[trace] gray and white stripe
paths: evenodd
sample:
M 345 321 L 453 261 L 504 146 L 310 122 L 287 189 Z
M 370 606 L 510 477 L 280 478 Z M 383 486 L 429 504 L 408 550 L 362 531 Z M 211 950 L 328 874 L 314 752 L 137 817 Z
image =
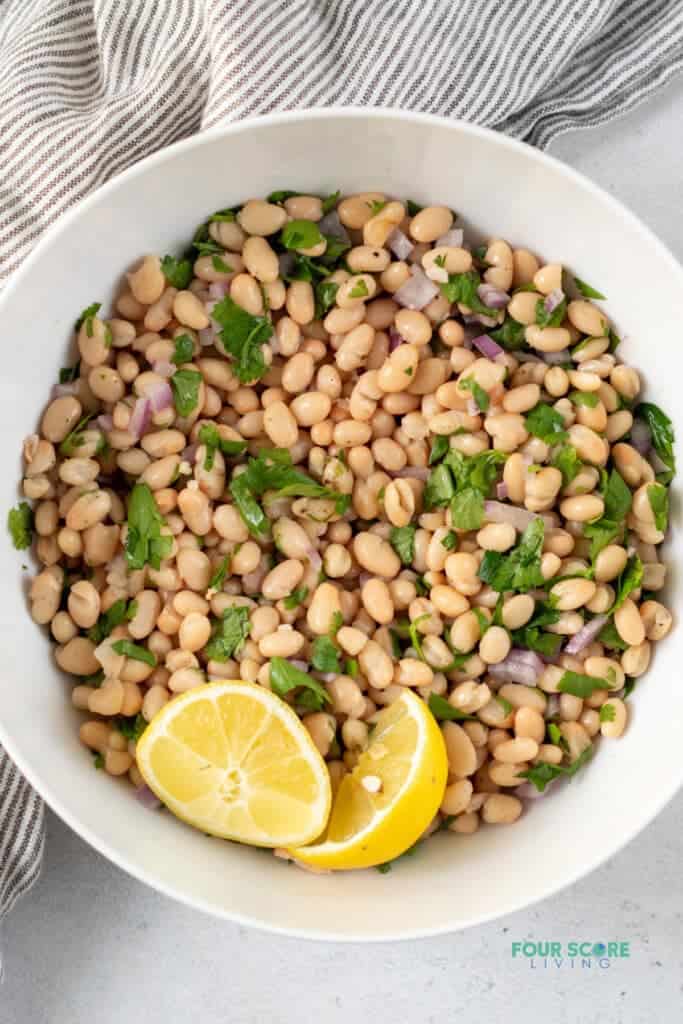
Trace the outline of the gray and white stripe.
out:
M 0 279 L 7 279 L 51 221 L 104 181 L 154 150 L 220 122 L 279 109 L 337 104 L 403 107 L 476 121 L 544 147 L 562 131 L 599 125 L 634 107 L 679 72 L 683 63 L 683 2 L 677 0 L 320 0 L 5 0 L 0 7 L 0 137 L 3 173 L 0 188 Z M 38 874 L 42 844 L 42 806 L 0 749 L 0 915 Z

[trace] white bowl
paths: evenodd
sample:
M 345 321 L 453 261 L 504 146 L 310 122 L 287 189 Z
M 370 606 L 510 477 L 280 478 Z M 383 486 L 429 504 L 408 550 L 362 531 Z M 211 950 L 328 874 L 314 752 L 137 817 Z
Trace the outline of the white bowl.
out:
M 666 248 L 631 213 L 585 178 L 544 154 L 498 134 L 458 122 L 394 111 L 345 109 L 273 115 L 189 139 L 137 164 L 71 210 L 42 240 L 0 298 L 5 358 L 0 419 L 5 454 L 0 507 L 7 509 L 16 502 L 22 438 L 34 429 L 61 366 L 66 364 L 74 316 L 95 299 L 107 305 L 122 271 L 144 253 L 178 251 L 209 212 L 281 187 L 318 193 L 380 189 L 396 196 L 448 204 L 478 233 L 503 237 L 568 266 L 609 296 L 608 310 L 625 337 L 621 355 L 643 372 L 649 396 L 669 412 L 683 438 L 682 362 L 679 343 L 683 271 Z M 517 910 L 547 896 L 593 870 L 635 836 L 669 800 L 683 782 L 680 644 L 675 635 L 660 646 L 652 667 L 631 698 L 632 721 L 622 741 L 603 741 L 593 762 L 568 785 L 530 806 L 514 828 L 482 828 L 474 837 L 438 836 L 387 875 L 368 871 L 315 878 L 263 852 L 209 838 L 180 824 L 167 813 L 149 813 L 124 785 L 95 770 L 77 738 L 77 715 L 69 706 L 70 683 L 53 666 L 48 640 L 30 619 L 23 596 L 26 557 L 4 544 L 1 551 L 3 671 L 0 675 L 0 741 L 49 805 L 82 837 L 123 869 L 167 894 L 219 916 L 284 933 L 314 938 L 368 940 L 406 938 L 451 931 Z M 681 593 L 680 575 L 673 572 L 667 595 L 675 608 Z M 680 531 L 667 550 L 674 565 L 681 553 Z

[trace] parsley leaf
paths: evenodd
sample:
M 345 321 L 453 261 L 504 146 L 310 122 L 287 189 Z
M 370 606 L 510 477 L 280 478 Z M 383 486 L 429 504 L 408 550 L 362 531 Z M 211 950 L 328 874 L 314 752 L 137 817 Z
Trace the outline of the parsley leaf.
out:
M 308 587 L 304 585 L 294 590 L 287 596 L 283 600 L 283 605 L 286 610 L 293 610 L 301 605 L 307 598 L 309 591 Z
M 371 216 L 376 216 L 379 212 L 387 206 L 388 201 L 376 200 L 370 200 L 367 204 L 371 212 Z
M 449 438 L 445 435 L 436 435 L 432 444 L 428 461 L 430 466 L 441 460 L 448 452 L 450 448 Z
M 322 213 L 325 215 L 335 209 L 339 200 L 341 193 L 340 189 L 322 199 Z
M 320 682 L 294 666 L 287 659 L 280 657 L 273 657 L 270 661 L 269 677 L 272 690 L 280 697 L 284 697 L 292 690 L 298 690 L 300 694 L 306 694 L 308 698 L 307 705 L 313 710 L 318 710 L 331 700 L 326 690 Z
M 212 257 L 212 267 L 217 273 L 228 274 L 232 273 L 234 268 L 225 262 L 225 261 L 219 254 L 214 254 Z
M 194 346 L 192 338 L 187 334 L 178 335 L 174 340 L 174 352 L 171 361 L 177 365 L 190 362 L 193 356 Z
M 560 612 L 548 604 L 540 604 L 527 624 L 511 633 L 513 646 L 532 650 L 548 658 L 553 658 L 558 653 L 563 641 L 562 635 L 543 631 L 541 627 L 554 624 L 560 620 Z
M 83 310 L 76 321 L 75 326 L 75 330 L 79 330 L 82 325 L 85 324 L 87 337 L 93 337 L 93 321 L 101 307 L 101 303 L 95 302 L 90 305 Z
M 479 529 L 483 523 L 484 505 L 484 496 L 482 492 L 473 487 L 466 487 L 457 492 L 453 498 L 450 506 L 452 523 L 457 529 L 466 530 L 472 530 Z
M 655 483 L 648 486 L 647 491 L 648 500 L 654 516 L 656 529 L 661 532 L 666 532 L 668 524 L 669 504 L 668 491 L 664 485 L 660 483 Z
M 120 716 L 116 721 L 116 728 L 127 740 L 137 742 L 141 737 L 147 727 L 148 721 L 139 713 L 135 716 Z
M 568 435 L 566 431 L 563 417 L 551 406 L 545 403 L 539 403 L 525 416 L 525 425 L 528 432 L 549 444 L 554 444 L 567 439 Z
M 196 439 L 207 448 L 204 463 L 204 469 L 210 471 L 213 467 L 215 459 L 215 453 L 218 449 L 227 456 L 236 456 L 241 454 L 247 449 L 247 441 L 229 440 L 222 438 L 217 429 L 212 423 L 203 423 Z
M 570 445 L 561 445 L 555 452 L 551 461 L 551 465 L 561 471 L 563 480 L 563 485 L 566 486 L 574 480 L 583 467 L 582 463 L 575 448 Z
M 179 416 L 184 417 L 189 416 L 197 406 L 199 399 L 199 391 L 202 380 L 202 376 L 199 371 L 187 369 L 176 370 L 170 381 L 173 393 L 175 407 Z
M 59 384 L 71 383 L 77 380 L 80 372 L 80 359 L 73 366 L 61 368 L 59 372 Z
M 477 290 L 482 281 L 479 275 L 474 269 L 465 273 L 457 274 L 450 274 L 447 282 L 439 283 L 440 290 L 449 302 L 457 302 L 469 307 L 473 312 L 497 318 L 499 310 L 485 306 L 478 297 Z
M 626 650 L 628 646 L 621 638 L 612 620 L 608 621 L 597 636 L 597 641 L 607 647 L 613 650 Z
M 229 489 L 236 506 L 245 524 L 253 535 L 266 534 L 269 529 L 269 521 L 258 502 L 250 490 L 245 472 L 232 479 Z
M 261 347 L 272 337 L 273 329 L 271 322 L 265 317 L 252 315 L 236 303 L 229 295 L 213 307 L 212 318 L 221 326 L 220 337 L 224 350 L 235 359 L 234 370 L 239 380 L 244 383 L 249 383 L 259 379 L 265 374 L 266 366 Z
M 13 546 L 18 550 L 23 550 L 29 548 L 32 542 L 33 524 L 33 513 L 31 508 L 27 502 L 20 502 L 17 506 L 11 509 L 8 514 L 7 520 L 7 524 L 12 540 Z
M 558 692 L 568 693 L 584 699 L 590 697 L 595 690 L 609 689 L 608 681 L 602 678 L 590 676 L 570 671 L 565 671 L 558 684 Z
M 542 298 L 537 301 L 535 309 L 536 324 L 542 327 L 556 327 L 560 326 L 565 317 L 567 308 L 567 302 L 565 297 L 550 314 L 545 307 L 545 299 Z
M 426 510 L 447 506 L 455 493 L 455 488 L 452 476 L 447 466 L 442 464 L 435 467 L 430 474 L 425 487 L 424 496 L 424 505 Z
M 317 636 L 313 642 L 312 655 L 312 665 L 318 671 L 325 673 L 341 673 L 341 667 L 337 648 L 329 636 Z
M 475 720 L 476 716 L 466 714 L 450 704 L 446 699 L 434 693 L 430 693 L 428 700 L 428 706 L 437 721 L 448 721 Z
M 517 546 L 507 555 L 493 551 L 487 551 L 481 563 L 478 574 L 480 579 L 487 583 L 497 592 L 512 590 L 523 592 L 544 585 L 544 578 L 541 572 L 541 558 L 544 536 L 544 520 L 538 516 L 527 526 Z
M 315 221 L 299 219 L 290 221 L 282 229 L 280 239 L 283 246 L 289 250 L 311 249 L 325 240 Z
M 408 566 L 412 565 L 414 557 L 416 527 L 411 525 L 407 525 L 403 527 L 392 527 L 390 534 L 390 543 L 398 555 L 403 565 Z
M 137 483 L 131 492 L 128 509 L 128 531 L 126 545 L 126 559 L 129 568 L 134 570 L 141 569 L 147 564 L 158 570 L 162 560 L 168 557 L 172 548 L 173 540 L 171 536 L 161 535 L 161 527 L 165 525 L 165 521 L 160 514 L 152 493 L 148 485 L 144 483 Z
M 603 300 L 607 299 L 604 295 L 590 285 L 574 275 L 573 278 L 576 287 L 583 297 L 592 299 Z
M 92 418 L 93 414 L 88 413 L 80 420 L 72 430 L 60 444 L 59 448 L 60 454 L 70 457 L 76 454 L 76 449 L 85 443 L 84 431 Z
M 598 394 L 594 392 L 583 392 L 575 390 L 568 395 L 568 397 L 575 405 L 596 408 L 600 400 Z
M 603 516 L 596 522 L 584 524 L 583 535 L 591 540 L 590 556 L 593 563 L 603 549 L 622 534 L 626 517 L 631 507 L 632 499 L 630 490 L 618 471 L 613 469 L 608 477 L 603 496 L 604 504 Z
M 459 381 L 459 387 L 471 393 L 480 411 L 485 413 L 488 409 L 490 404 L 490 400 L 487 393 L 478 383 L 474 377 L 468 377 Z
M 214 624 L 211 638 L 204 648 L 204 653 L 207 659 L 219 662 L 225 662 L 242 647 L 250 632 L 249 608 L 242 606 L 229 606 L 223 613 L 222 618 Z
M 454 531 L 451 530 L 442 538 L 441 543 L 444 548 L 449 551 L 456 550 L 458 546 L 458 538 Z
M 267 197 L 267 202 L 273 204 L 277 204 L 279 205 L 283 203 L 288 199 L 300 196 L 302 193 L 292 190 L 288 190 L 277 190 L 270 193 Z
M 674 443 L 675 439 L 672 421 L 657 405 L 650 403 L 640 403 L 633 412 L 636 418 L 644 420 L 649 428 L 655 450 L 662 462 L 668 467 L 668 471 L 658 474 L 657 478 L 660 483 L 668 485 L 675 475 L 676 466 L 674 450 Z
M 614 721 L 616 717 L 616 706 L 607 702 L 601 706 L 599 712 L 599 719 L 601 723 Z
M 615 612 L 621 607 L 632 592 L 640 587 L 642 583 L 643 573 L 643 565 L 638 555 L 634 554 L 629 558 L 616 583 L 616 596 L 614 604 L 611 611 Z
M 230 558 L 229 556 L 225 556 L 211 577 L 209 584 L 209 589 L 216 590 L 221 590 L 226 578 L 229 573 Z
M 361 277 L 356 280 L 348 295 L 351 298 L 363 298 L 368 296 L 369 292 L 366 281 Z
M 501 326 L 488 332 L 491 338 L 508 351 L 516 351 L 526 347 L 525 330 L 525 326 L 507 315 Z
M 177 259 L 169 255 L 165 255 L 161 261 L 161 269 L 164 275 L 171 286 L 181 290 L 187 289 L 192 279 L 193 273 L 192 262 L 187 258 Z
M 410 217 L 413 217 L 423 209 L 423 207 L 411 199 L 406 199 L 406 209 Z
M 534 785 L 539 792 L 543 792 L 548 783 L 562 775 L 573 776 L 579 769 L 585 765 L 592 755 L 593 748 L 589 745 L 570 765 L 555 765 L 544 762 L 540 762 L 529 769 L 519 774 L 519 778 L 525 778 Z
M 114 628 L 133 616 L 127 614 L 127 602 L 125 598 L 121 598 L 113 603 L 98 619 L 94 626 L 89 629 L 87 635 L 91 642 L 96 646 L 104 639 L 109 636 Z M 131 601 L 131 605 L 135 603 Z
M 157 662 L 156 656 L 146 648 L 136 644 L 127 639 L 123 638 L 116 641 L 112 644 L 112 649 L 117 654 L 126 656 L 128 658 L 145 663 L 150 666 L 156 666 Z
M 335 303 L 337 293 L 339 286 L 338 282 L 324 280 L 317 283 L 314 290 L 315 296 L 315 319 L 322 319 Z

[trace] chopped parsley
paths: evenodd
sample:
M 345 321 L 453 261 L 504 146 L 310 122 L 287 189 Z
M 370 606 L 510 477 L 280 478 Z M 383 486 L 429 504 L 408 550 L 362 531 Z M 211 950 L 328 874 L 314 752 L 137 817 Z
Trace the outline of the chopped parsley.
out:
M 568 436 L 562 415 L 551 406 L 541 402 L 536 405 L 525 417 L 525 425 L 528 432 L 549 444 L 554 444 L 566 440 Z
M 476 720 L 476 716 L 466 714 L 450 704 L 448 700 L 434 693 L 430 693 L 428 700 L 428 706 L 437 721 L 447 721 Z
M 403 565 L 408 566 L 412 565 L 414 557 L 416 527 L 409 525 L 402 527 L 392 527 L 390 534 L 390 543 L 398 555 Z
M 643 420 L 649 428 L 653 445 L 658 456 L 668 470 L 657 474 L 657 481 L 663 484 L 669 484 L 675 475 L 676 466 L 674 448 L 675 439 L 672 421 L 658 406 L 651 403 L 639 403 L 634 412 L 635 418 Z
M 602 517 L 597 521 L 584 525 L 583 535 L 591 540 L 590 556 L 593 564 L 601 550 L 622 535 L 627 514 L 631 508 L 632 498 L 630 489 L 616 469 L 613 469 L 607 478 L 603 493 L 604 509 Z
M 483 522 L 484 502 L 497 478 L 499 469 L 507 457 L 502 452 L 491 450 L 467 457 L 455 449 L 450 449 L 443 461 L 432 470 L 425 487 L 424 498 L 425 509 L 430 510 L 450 504 L 452 524 L 456 529 L 469 530 L 478 529 Z
M 477 290 L 481 283 L 480 275 L 474 269 L 465 273 L 450 274 L 447 282 L 440 283 L 439 287 L 442 293 L 449 302 L 456 302 L 466 306 L 474 312 L 495 318 L 498 316 L 499 310 L 488 307 L 483 304 L 478 295 Z
M 146 648 L 136 644 L 127 639 L 123 638 L 115 641 L 112 645 L 112 650 L 116 653 L 131 659 L 145 663 L 150 666 L 154 667 L 157 663 L 156 656 Z
M 162 560 L 168 557 L 172 549 L 173 540 L 171 536 L 161 535 L 161 529 L 165 522 L 159 511 L 152 493 L 148 485 L 144 483 L 137 483 L 131 492 L 128 509 L 128 529 L 126 545 L 126 559 L 129 568 L 133 570 L 142 569 L 147 563 L 158 571 Z
M 525 326 L 507 315 L 505 320 L 499 328 L 489 331 L 489 336 L 505 349 L 508 351 L 517 351 L 526 347 L 525 330 Z
M 131 600 L 130 607 L 124 597 L 114 602 L 98 619 L 94 626 L 89 629 L 87 635 L 91 642 L 96 646 L 103 640 L 110 635 L 114 628 L 133 618 L 137 610 L 137 602 Z
M 211 637 L 204 649 L 204 653 L 207 659 L 225 663 L 232 655 L 240 650 L 249 635 L 251 626 L 249 616 L 249 608 L 242 606 L 232 606 L 225 609 L 221 618 L 214 623 Z
M 335 192 L 322 199 L 322 213 L 325 215 L 335 209 L 339 200 L 341 194 L 340 190 L 336 190 Z
M 574 275 L 573 278 L 576 287 L 580 294 L 586 298 L 601 300 L 605 300 L 607 297 L 590 285 Z
M 592 746 L 588 746 L 570 765 L 555 765 L 544 762 L 539 763 L 519 774 L 519 778 L 525 778 L 534 785 L 539 792 L 543 792 L 548 784 L 555 779 L 563 775 L 572 776 L 585 765 L 592 755 Z
M 313 642 L 311 663 L 316 670 L 325 673 L 341 673 L 341 666 L 339 660 L 339 652 L 332 639 L 328 636 L 317 636 Z
M 367 202 L 367 204 L 373 217 L 375 216 L 388 205 L 388 201 L 376 200 L 371 200 Z
M 318 227 L 317 222 L 301 219 L 288 222 L 281 231 L 280 240 L 285 249 L 292 250 L 309 249 L 313 248 L 325 240 Z
M 450 449 L 449 437 L 445 435 L 436 435 L 432 444 L 429 457 L 429 465 L 431 466 L 440 461 L 447 454 Z
M 442 538 L 441 543 L 444 548 L 449 551 L 457 550 L 458 544 L 458 538 L 454 531 L 451 530 Z
M 169 255 L 165 255 L 161 261 L 161 269 L 164 275 L 171 286 L 181 290 L 187 289 L 192 279 L 193 273 L 193 268 L 192 263 L 188 258 L 177 259 Z
M 668 524 L 669 508 L 669 500 L 667 487 L 660 483 L 654 483 L 647 486 L 647 497 L 654 517 L 656 529 L 661 532 L 666 532 Z
M 75 330 L 79 330 L 84 324 L 86 329 L 86 333 L 88 337 L 93 337 L 94 328 L 93 321 L 101 307 L 101 303 L 95 302 L 84 309 L 76 321 L 75 326 Z
M 632 592 L 640 587 L 642 583 L 643 573 L 643 565 L 638 555 L 634 554 L 629 558 L 616 583 L 616 596 L 614 604 L 611 611 L 615 612 L 621 607 Z
M 273 657 L 270 661 L 269 677 L 272 690 L 280 697 L 285 697 L 291 690 L 296 690 L 295 701 L 311 710 L 320 710 L 325 704 L 330 702 L 330 698 L 324 687 L 320 682 L 291 664 L 287 659 L 280 657 Z
M 225 262 L 225 261 L 219 254 L 212 254 L 212 267 L 217 273 L 228 274 L 232 273 L 234 268 Z
M 586 675 L 570 671 L 565 671 L 558 684 L 558 692 L 567 693 L 584 699 L 590 697 L 595 690 L 609 689 L 609 682 L 605 679 Z
M 480 411 L 485 413 L 488 409 L 490 404 L 490 400 L 487 393 L 478 383 L 474 377 L 468 377 L 459 381 L 459 387 L 471 393 Z
M 324 280 L 317 282 L 314 289 L 315 299 L 315 319 L 322 319 L 335 303 L 337 293 L 339 288 L 339 284 L 333 281 Z
M 215 459 L 215 452 L 219 450 L 226 456 L 233 457 L 242 454 L 247 449 L 247 442 L 222 438 L 217 429 L 212 423 L 206 423 L 201 426 L 197 436 L 199 443 L 205 446 L 206 450 L 204 466 L 205 471 L 210 471 L 213 467 Z
M 209 584 L 209 589 L 214 590 L 221 590 L 226 579 L 229 574 L 230 562 L 230 556 L 225 556 L 212 575 Z
M 290 611 L 295 609 L 304 603 L 309 593 L 309 588 L 304 585 L 296 589 L 283 599 L 283 605 L 286 610 Z
M 179 416 L 188 418 L 198 405 L 200 386 L 202 382 L 202 376 L 199 371 L 187 369 L 180 369 L 175 372 L 170 380 L 176 410 Z
M 583 392 L 575 390 L 569 393 L 568 397 L 576 406 L 583 406 L 591 408 L 596 408 L 600 400 L 598 394 L 595 392 Z
M 564 319 L 566 314 L 567 306 L 566 298 L 563 298 L 552 312 L 547 311 L 545 305 L 545 299 L 541 299 L 537 300 L 535 310 L 536 324 L 542 327 L 559 327 Z
M 194 346 L 192 338 L 187 334 L 178 335 L 174 340 L 174 352 L 171 361 L 177 365 L 190 362 L 193 356 Z
M 137 742 L 144 732 L 149 722 L 139 713 L 135 716 L 121 716 L 116 719 L 115 726 L 117 730 L 129 741 Z
M 542 586 L 545 581 L 541 571 L 541 559 L 544 537 L 544 520 L 538 516 L 526 528 L 518 544 L 507 554 L 494 551 L 487 551 L 481 563 L 478 574 L 480 578 L 498 592 L 507 591 L 524 592 Z
M 267 369 L 262 346 L 272 337 L 273 327 L 268 317 L 252 315 L 236 303 L 229 295 L 213 307 L 212 317 L 221 327 L 219 335 L 223 348 L 234 360 L 233 368 L 239 380 L 243 383 L 250 383 L 261 378 Z
M 366 281 L 361 277 L 356 280 L 348 295 L 351 298 L 363 298 L 369 296 L 369 290 Z
M 71 383 L 77 380 L 80 372 L 80 359 L 73 366 L 61 368 L 59 372 L 59 384 Z
M 555 452 L 551 461 L 551 465 L 561 471 L 563 480 L 563 485 L 566 486 L 572 482 L 583 468 L 583 464 L 579 457 L 575 448 L 570 445 L 561 445 Z
M 615 705 L 607 702 L 601 706 L 599 712 L 599 719 L 601 723 L 614 721 L 616 717 L 616 709 Z
M 29 548 L 32 542 L 33 528 L 33 513 L 31 508 L 27 502 L 20 502 L 17 506 L 11 509 L 8 514 L 7 520 L 7 524 L 12 540 L 13 546 L 18 550 L 23 550 Z
M 83 417 L 69 433 L 60 444 L 59 449 L 60 454 L 69 457 L 77 454 L 76 449 L 80 447 L 86 443 L 84 432 L 94 415 L 90 413 L 83 416 Z

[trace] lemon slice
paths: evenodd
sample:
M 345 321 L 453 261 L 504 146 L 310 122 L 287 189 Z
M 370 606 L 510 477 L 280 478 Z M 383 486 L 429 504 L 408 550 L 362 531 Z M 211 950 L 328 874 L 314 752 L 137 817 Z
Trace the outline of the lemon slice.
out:
M 330 816 L 331 790 L 328 769 L 305 728 L 291 708 L 272 692 L 248 682 L 222 681 L 195 688 L 171 700 L 154 718 L 137 744 L 137 764 L 148 786 L 177 817 L 208 834 L 255 845 L 271 847 L 305 844 L 321 835 Z
M 448 764 L 444 741 L 438 725 L 425 703 L 411 691 L 406 690 L 399 699 L 379 714 L 370 746 L 361 756 L 352 772 L 344 776 L 338 789 L 326 834 L 318 844 L 289 850 L 289 854 L 301 863 L 315 867 L 333 869 L 349 869 L 370 867 L 394 859 L 415 843 L 434 817 L 442 801 L 448 774 Z

